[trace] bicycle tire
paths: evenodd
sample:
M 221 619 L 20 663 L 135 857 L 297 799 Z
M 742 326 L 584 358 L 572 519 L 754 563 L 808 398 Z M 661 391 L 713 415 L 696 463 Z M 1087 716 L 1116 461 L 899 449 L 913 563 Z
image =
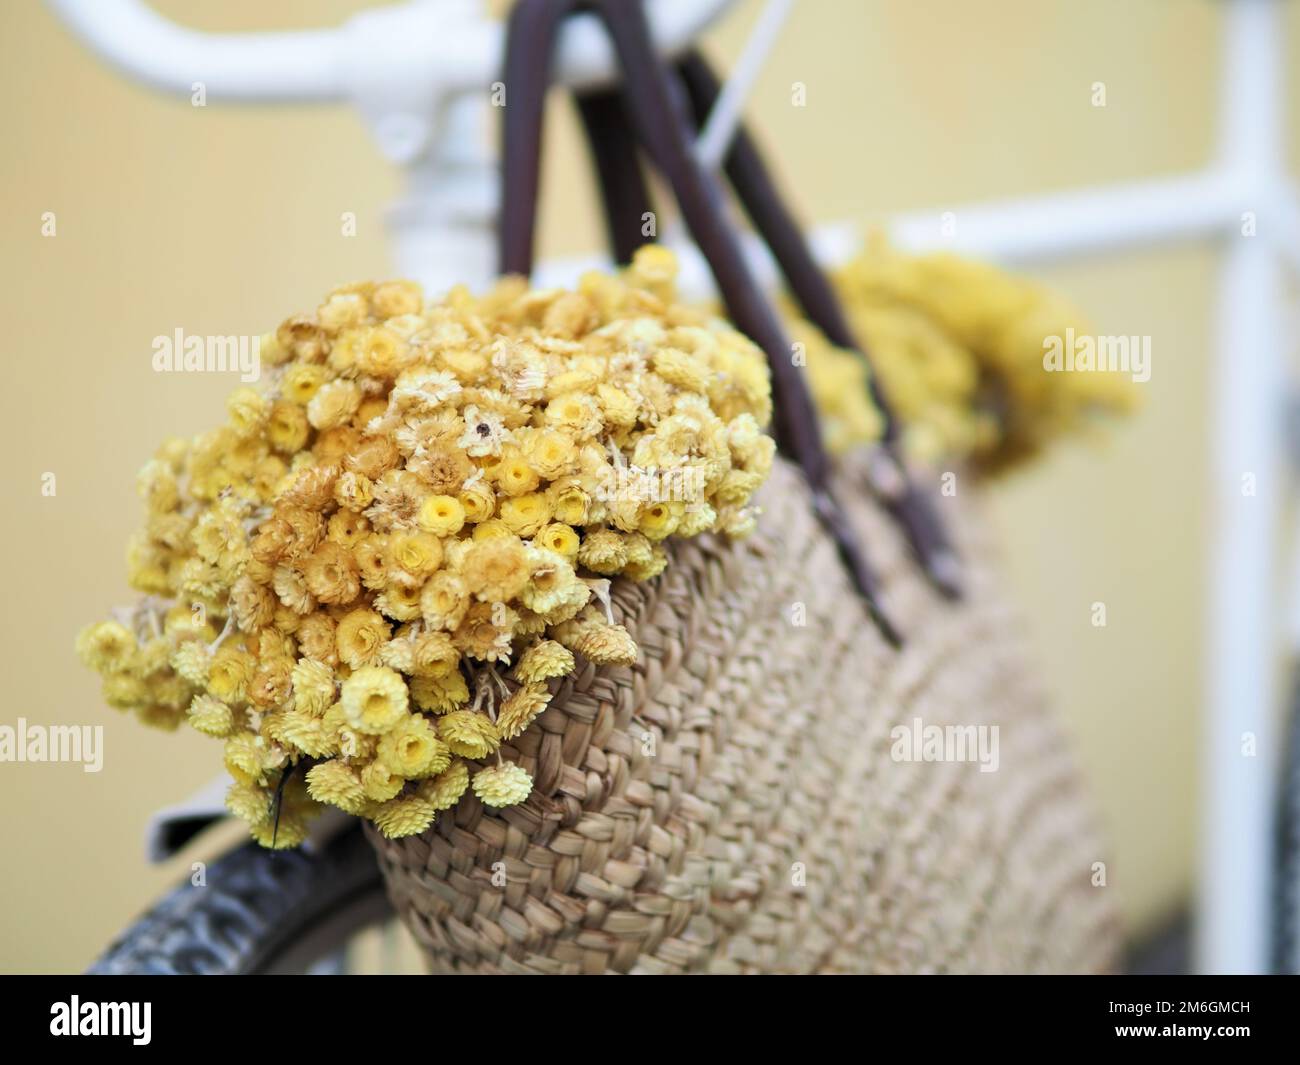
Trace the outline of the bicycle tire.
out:
M 121 934 L 87 970 L 93 975 L 218 975 L 299 973 L 336 954 L 354 934 L 393 917 L 375 855 L 358 826 L 349 828 L 315 851 L 270 851 L 250 842 L 209 863 L 202 886 L 186 881 L 168 893 Z

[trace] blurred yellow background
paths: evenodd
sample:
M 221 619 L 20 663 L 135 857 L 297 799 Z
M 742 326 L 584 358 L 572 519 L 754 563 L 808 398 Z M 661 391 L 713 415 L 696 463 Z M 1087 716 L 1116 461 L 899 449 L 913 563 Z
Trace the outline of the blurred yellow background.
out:
M 0 968 L 10 971 L 78 970 L 150 899 L 187 870 L 189 855 L 160 869 L 145 866 L 141 834 L 149 813 L 214 775 L 220 756 L 210 740 L 156 733 L 101 707 L 97 680 L 74 659 L 74 632 L 127 597 L 122 547 L 140 517 L 133 474 L 165 434 L 190 434 L 221 419 L 226 379 L 152 373 L 150 340 L 157 334 L 260 334 L 343 280 L 388 274 L 382 215 L 399 182 L 348 108 L 194 107 L 130 84 L 92 58 L 38 2 L 0 7 L 0 93 L 6 101 L 0 221 L 9 400 L 1 423 L 6 491 L 3 665 L 9 693 L 1 720 L 105 725 L 105 770 L 96 776 L 69 765 L 0 764 L 0 841 L 8 871 L 0 887 Z M 806 220 L 880 219 L 897 210 L 927 209 L 1198 168 L 1213 151 L 1219 33 L 1218 5 L 1202 0 L 1136 4 L 1128 0 L 806 0 L 797 6 L 753 94 L 748 113 Z M 1211 247 L 1127 254 L 1038 272 L 1088 311 L 1100 333 L 1152 336 L 1154 367 L 1143 412 L 1099 449 L 1071 445 L 995 490 L 995 515 L 1004 532 L 1007 568 L 1058 702 L 1072 729 L 1116 843 L 1111 878 L 1135 930 L 1149 927 L 1186 895 L 1193 865 L 1206 551 L 1206 410 L 1214 267 Z M 548 143 L 541 256 L 594 251 L 602 238 L 585 152 L 568 109 L 555 103 Z M 208 31 L 331 25 L 366 5 L 342 0 L 229 0 L 219 5 L 157 2 L 161 13 Z M 735 57 L 759 9 L 746 0 L 709 35 L 708 50 L 724 64 Z M 1107 602 L 1109 626 L 1093 629 L 1088 610 L 1096 600 Z M 341 212 L 357 213 L 358 235 L 340 237 Z M 791 82 L 807 84 L 807 107 L 791 107 Z M 57 238 L 41 237 L 41 215 L 56 212 Z M 1107 107 L 1092 107 L 1091 86 L 1106 82 Z M 39 491 L 44 472 L 58 477 L 54 498 Z

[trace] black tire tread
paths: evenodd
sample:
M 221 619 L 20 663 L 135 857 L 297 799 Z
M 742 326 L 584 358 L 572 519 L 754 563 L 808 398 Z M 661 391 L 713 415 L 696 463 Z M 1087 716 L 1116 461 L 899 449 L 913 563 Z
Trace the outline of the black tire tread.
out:
M 342 943 L 319 942 L 321 929 L 340 942 L 354 925 L 337 919 L 352 910 L 359 914 L 356 924 L 368 923 L 387 906 L 376 856 L 358 827 L 349 828 L 319 851 L 270 851 L 250 842 L 208 864 L 204 887 L 186 881 L 167 894 L 120 935 L 88 969 L 91 974 L 215 975 L 277 972 L 290 953 L 301 960 L 306 942 L 321 956 Z

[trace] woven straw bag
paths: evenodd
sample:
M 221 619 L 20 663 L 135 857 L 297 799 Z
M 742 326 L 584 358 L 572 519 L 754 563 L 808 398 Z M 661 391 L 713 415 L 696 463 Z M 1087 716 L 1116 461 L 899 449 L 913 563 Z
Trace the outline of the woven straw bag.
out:
M 880 567 L 883 592 L 908 640 L 896 651 L 868 621 L 832 542 L 813 517 L 807 489 L 795 468 L 779 462 L 762 494 L 763 513 L 756 534 L 735 544 L 708 537 L 675 545 L 668 570 L 651 583 L 617 582 L 615 608 L 644 652 L 634 668 L 587 667 L 561 683 L 548 710 L 507 752 L 536 776 L 533 796 L 521 807 L 491 813 L 470 794 L 426 835 L 390 841 L 371 831 L 395 906 L 435 971 L 485 973 L 1103 971 L 1116 960 L 1117 925 L 1109 891 L 1092 885 L 1092 864 L 1105 854 L 1069 752 L 1022 655 L 1017 623 L 998 593 L 987 532 L 970 506 L 953 504 L 950 524 L 966 565 L 967 593 L 958 605 L 944 602 L 924 580 L 887 513 L 869 497 L 861 456 L 843 463 L 836 486 Z M 998 727 L 999 769 L 986 773 L 970 762 L 894 761 L 891 728 L 926 723 Z
M 682 100 L 706 114 L 718 89 L 701 56 L 688 56 L 675 72 L 678 93 L 653 53 L 639 0 L 588 0 L 606 23 L 623 67 L 625 93 L 579 101 L 599 169 L 616 260 L 628 261 L 649 199 L 635 159 L 637 139 L 666 175 L 735 321 L 770 357 L 780 458 L 762 492 L 757 532 L 738 542 L 707 536 L 668 544 L 669 566 L 652 582 L 614 581 L 614 611 L 642 652 L 632 668 L 585 664 L 553 687 L 549 708 L 503 752 L 535 778 L 526 803 L 491 812 L 470 793 L 422 835 L 389 841 L 367 824 L 396 908 L 435 971 L 468 973 L 1100 971 L 1115 961 L 1116 923 L 1108 892 L 1091 884 L 1102 846 L 1068 751 L 1022 658 L 1015 620 L 996 592 L 987 534 L 964 498 L 944 500 L 948 532 L 897 461 L 897 424 L 877 389 L 887 428 L 880 446 L 830 465 L 782 323 L 750 274 L 717 192 L 694 158 Z M 542 111 L 554 32 L 574 0 L 519 0 L 512 12 L 507 45 L 501 272 L 530 273 Z M 855 347 L 844 316 L 743 130 L 728 157 L 727 174 L 808 317 L 839 347 Z M 993 773 L 970 761 L 900 761 L 891 730 L 925 724 L 997 729 L 998 765 Z M 957 603 L 949 565 L 962 558 L 964 595 Z

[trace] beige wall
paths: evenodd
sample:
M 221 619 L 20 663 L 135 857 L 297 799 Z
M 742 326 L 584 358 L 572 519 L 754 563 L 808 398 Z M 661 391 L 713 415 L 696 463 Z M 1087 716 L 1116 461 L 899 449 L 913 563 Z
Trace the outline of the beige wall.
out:
M 7 873 L 0 885 L 0 969 L 76 969 L 184 867 L 145 868 L 140 831 L 152 807 L 177 799 L 217 766 L 216 748 L 196 735 L 162 736 L 100 707 L 95 679 L 76 664 L 71 647 L 76 629 L 125 596 L 122 543 L 139 518 L 132 475 L 163 434 L 191 432 L 218 419 L 226 383 L 202 376 L 165 378 L 149 370 L 150 338 L 179 327 L 196 334 L 262 332 L 340 280 L 386 272 L 381 212 L 398 183 L 347 110 L 194 108 L 124 83 L 73 43 L 41 5 L 29 0 L 0 8 L 0 93 L 6 101 L 0 219 L 8 400 L 1 426 L 6 492 L 3 660 L 8 705 L 0 719 L 106 725 L 106 769 L 96 777 L 71 766 L 0 765 L 0 837 Z M 1211 148 L 1218 31 L 1216 5 L 1201 1 L 1043 0 L 804 0 L 756 88 L 750 111 L 807 219 L 873 219 L 890 212 L 1165 173 L 1199 164 Z M 1061 706 L 1076 734 L 1117 843 L 1113 880 L 1139 926 L 1169 907 L 1187 887 L 1192 859 L 1203 602 L 1206 377 L 1214 260 L 1208 248 L 1138 254 L 1041 273 L 1091 311 L 1100 332 L 1153 336 L 1154 370 L 1143 414 L 1096 451 L 1071 447 L 997 492 L 996 516 L 1005 529 L 1009 568 Z M 542 254 L 589 250 L 600 236 L 578 140 L 566 113 L 550 141 Z M 234 0 L 207 6 L 168 0 L 159 9 L 207 29 L 277 28 L 329 23 L 364 5 L 333 0 Z M 733 57 L 758 7 L 750 0 L 712 36 L 714 54 Z M 1108 602 L 1108 628 L 1088 625 L 1089 604 Z M 359 235 L 339 237 L 340 212 L 357 212 Z M 57 238 L 38 235 L 43 211 L 57 212 Z M 808 107 L 790 106 L 790 82 L 808 85 Z M 43 472 L 57 474 L 57 496 L 43 499 L 38 486 Z M 1108 107 L 1090 106 L 1090 85 L 1107 82 Z

